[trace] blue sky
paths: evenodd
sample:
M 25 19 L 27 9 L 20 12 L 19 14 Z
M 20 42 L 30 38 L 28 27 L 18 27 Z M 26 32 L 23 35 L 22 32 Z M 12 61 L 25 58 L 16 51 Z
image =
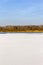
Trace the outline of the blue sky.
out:
M 36 24 L 43 24 L 43 0 L 0 0 L 0 25 L 5 25 L 9 24 L 10 26 L 10 24 L 17 25 L 28 25 L 31 24 L 29 25 L 33 24 L 31 25 Z

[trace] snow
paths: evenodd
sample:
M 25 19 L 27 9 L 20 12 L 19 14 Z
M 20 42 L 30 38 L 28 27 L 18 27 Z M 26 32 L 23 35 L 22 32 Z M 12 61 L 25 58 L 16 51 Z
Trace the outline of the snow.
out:
M 9 34 L 0 34 L 0 65 L 43 65 L 43 33 L 41 34 L 40 32 L 39 34 L 37 33 L 34 34 L 30 33 L 15 33 L 11 34 L 7 33 Z

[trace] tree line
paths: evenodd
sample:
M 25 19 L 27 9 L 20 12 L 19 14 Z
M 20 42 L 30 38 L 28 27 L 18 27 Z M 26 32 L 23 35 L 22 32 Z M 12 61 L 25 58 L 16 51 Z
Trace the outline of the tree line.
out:
M 43 31 L 43 25 L 33 25 L 21 26 L 14 26 L 8 25 L 10 26 L 0 26 L 0 32 L 15 32 L 19 31 L 17 32 L 24 31 L 29 31 L 27 32 L 31 31 L 35 31 L 35 30 L 39 31 Z

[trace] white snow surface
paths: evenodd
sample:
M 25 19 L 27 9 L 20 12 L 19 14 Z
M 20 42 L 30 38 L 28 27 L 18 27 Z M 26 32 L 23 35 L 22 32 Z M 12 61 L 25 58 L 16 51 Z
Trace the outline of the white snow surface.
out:
M 0 65 L 43 65 L 43 33 L 41 34 L 42 33 L 37 34 L 39 33 L 32 34 L 28 33 L 23 34 L 25 33 L 15 33 L 11 34 L 7 33 L 9 34 L 0 34 Z

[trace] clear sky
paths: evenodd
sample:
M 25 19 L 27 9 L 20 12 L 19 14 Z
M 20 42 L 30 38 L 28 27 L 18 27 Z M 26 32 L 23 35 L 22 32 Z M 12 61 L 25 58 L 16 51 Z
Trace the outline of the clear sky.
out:
M 43 24 L 43 0 L 0 0 L 0 25 L 15 24 L 13 25 L 17 24 L 15 25 L 25 24 L 23 25 L 30 24 Z

